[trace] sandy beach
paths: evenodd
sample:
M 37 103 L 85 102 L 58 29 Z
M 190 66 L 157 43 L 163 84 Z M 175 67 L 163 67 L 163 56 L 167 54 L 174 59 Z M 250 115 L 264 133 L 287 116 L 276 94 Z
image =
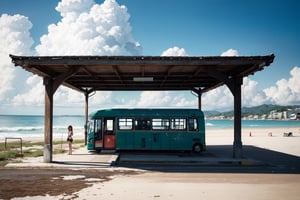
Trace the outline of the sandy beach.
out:
M 280 152 L 289 154 L 297 156 L 300 156 L 300 121 L 299 124 L 299 128 L 271 128 L 263 129 L 259 128 L 247 129 L 242 129 L 242 141 L 243 145 L 251 145 Z M 234 138 L 234 134 L 232 129 L 225 129 L 221 130 L 206 130 L 206 145 L 232 145 Z M 291 132 L 293 136 L 287 137 L 283 137 L 284 133 L 288 133 Z
M 300 194 L 300 174 L 275 174 L 235 173 L 210 173 L 190 172 L 186 173 L 182 172 L 167 172 L 127 169 L 116 167 L 99 170 L 99 174 L 103 174 L 108 173 L 106 177 L 89 181 L 92 177 L 96 178 L 94 169 L 91 175 L 88 169 L 83 172 L 77 171 L 77 176 L 73 169 L 70 178 L 70 184 L 83 181 L 87 184 L 72 191 L 61 189 L 61 193 L 56 193 L 46 192 L 42 190 L 34 195 L 26 195 L 16 199 L 92 199 L 99 198 L 108 200 L 125 199 L 139 200 L 140 199 L 165 199 L 180 200 L 188 197 L 190 199 L 216 199 L 220 198 L 225 199 L 270 199 L 274 200 L 278 199 L 298 199 Z M 300 137 L 299 128 L 242 129 L 242 139 L 243 145 L 248 145 L 270 150 L 298 157 L 300 156 Z M 206 137 L 207 150 L 209 153 L 209 147 L 216 145 L 233 145 L 233 129 L 227 129 L 219 130 L 207 130 Z M 59 175 L 48 171 L 50 179 L 58 186 L 66 180 L 61 180 Z M 78 149 L 73 152 L 79 155 L 86 149 Z M 288 133 L 291 132 L 292 136 L 288 137 L 284 137 L 284 133 Z M 59 179 L 61 183 L 56 183 L 54 179 Z M 77 134 L 78 140 L 82 138 Z M 29 137 L 24 140 L 30 140 Z M 57 141 L 61 138 L 55 138 Z M 43 140 L 43 138 L 38 139 Z

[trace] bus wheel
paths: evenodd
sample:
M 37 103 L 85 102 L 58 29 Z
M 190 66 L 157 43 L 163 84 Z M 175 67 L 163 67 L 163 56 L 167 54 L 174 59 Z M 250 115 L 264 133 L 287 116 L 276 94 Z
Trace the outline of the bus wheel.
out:
M 193 151 L 194 153 L 198 153 L 202 152 L 203 148 L 201 144 L 197 143 L 193 145 Z

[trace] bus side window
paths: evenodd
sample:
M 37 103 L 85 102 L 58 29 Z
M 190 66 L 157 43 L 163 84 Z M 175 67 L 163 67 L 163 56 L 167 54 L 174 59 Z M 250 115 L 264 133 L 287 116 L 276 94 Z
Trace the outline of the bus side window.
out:
M 198 129 L 197 119 L 193 118 L 190 118 L 188 119 L 189 131 L 197 131 Z
M 120 118 L 118 121 L 118 126 L 119 130 L 132 130 L 133 128 L 133 119 L 131 118 Z
M 153 119 L 152 120 L 152 129 L 155 130 L 168 130 L 169 128 L 169 119 L 155 118 Z
M 135 130 L 151 130 L 151 120 L 149 119 L 136 119 L 135 122 Z
M 101 119 L 97 119 L 96 121 L 95 119 L 95 138 L 98 139 L 102 139 L 102 123 Z
M 105 119 L 105 134 L 109 135 L 114 134 L 114 120 L 112 119 Z
M 172 118 L 171 120 L 171 124 L 170 128 L 174 130 L 186 130 L 186 119 L 184 118 Z

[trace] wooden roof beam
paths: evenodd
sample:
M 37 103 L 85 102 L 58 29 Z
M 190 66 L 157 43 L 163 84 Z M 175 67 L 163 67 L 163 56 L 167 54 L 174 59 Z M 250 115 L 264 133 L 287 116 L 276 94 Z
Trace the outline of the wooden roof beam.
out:
M 200 73 L 201 69 L 199 68 L 197 68 L 195 72 L 188 76 L 188 78 L 183 80 L 184 81 L 180 84 L 182 85 L 188 80 L 193 79 L 191 78 L 195 77 Z
M 62 73 L 57 76 L 50 77 L 48 77 L 53 79 L 53 81 L 52 92 L 54 93 L 61 84 L 69 78 L 73 76 L 75 74 L 80 70 L 80 67 L 78 66 L 74 67 L 70 67 L 65 73 Z
M 85 72 L 91 77 L 96 78 L 94 79 L 101 81 L 99 82 L 103 82 L 101 84 L 105 83 L 104 82 L 104 80 L 100 78 L 100 77 L 95 74 L 91 72 L 90 71 L 85 65 L 83 68 L 82 66 L 83 71 Z M 93 87 L 87 90 L 91 91 L 89 92 L 96 91 L 95 87 Z
M 167 80 L 170 74 L 171 74 L 171 70 L 176 66 L 169 66 L 167 72 L 164 76 L 164 78 L 161 83 L 160 86 L 161 88 Z
M 122 78 L 118 69 L 118 66 L 117 65 L 113 65 L 112 68 L 114 72 L 122 84 L 124 85 L 124 82 Z

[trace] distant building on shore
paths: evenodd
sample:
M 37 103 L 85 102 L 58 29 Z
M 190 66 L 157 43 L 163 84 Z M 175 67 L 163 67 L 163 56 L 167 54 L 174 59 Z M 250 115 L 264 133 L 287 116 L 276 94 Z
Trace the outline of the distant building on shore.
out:
M 300 120 L 300 108 L 297 108 L 293 109 L 288 109 L 284 111 L 281 111 L 273 110 L 269 113 L 267 113 L 260 115 L 253 115 L 243 116 L 242 119 L 245 120 Z M 232 120 L 234 119 L 233 116 L 229 116 L 220 115 L 216 116 L 206 117 L 206 119 L 219 120 Z
M 278 119 L 289 120 L 287 119 L 294 120 L 299 120 L 300 118 L 300 108 L 296 108 L 294 109 L 289 109 L 286 111 L 277 111 L 275 110 L 271 111 L 268 117 L 268 119 Z

